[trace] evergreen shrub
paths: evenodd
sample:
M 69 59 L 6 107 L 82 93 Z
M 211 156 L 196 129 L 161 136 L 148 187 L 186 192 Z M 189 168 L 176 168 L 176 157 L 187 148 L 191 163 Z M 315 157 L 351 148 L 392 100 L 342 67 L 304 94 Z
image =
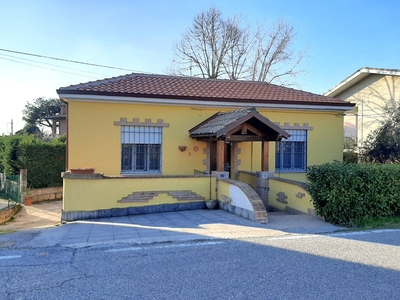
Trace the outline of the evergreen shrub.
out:
M 352 225 L 357 220 L 364 218 L 378 218 L 390 216 L 400 216 L 400 165 L 395 165 L 349 164 L 337 162 L 314 166 L 309 167 L 307 172 L 308 190 L 311 196 L 317 215 L 324 217 L 327 222 L 342 225 Z
M 58 186 L 62 186 L 61 172 L 65 171 L 65 165 L 66 145 L 62 139 L 56 139 L 50 142 L 46 142 L 36 138 L 31 135 L 20 136 L 19 135 L 0 137 L 0 171 L 12 175 L 18 175 L 20 169 L 28 169 L 28 188 L 41 188 Z
M 0 173 L 5 173 L 9 175 L 19 175 L 18 152 L 18 147 L 24 136 L 15 135 L 10 136 L 0 136 Z

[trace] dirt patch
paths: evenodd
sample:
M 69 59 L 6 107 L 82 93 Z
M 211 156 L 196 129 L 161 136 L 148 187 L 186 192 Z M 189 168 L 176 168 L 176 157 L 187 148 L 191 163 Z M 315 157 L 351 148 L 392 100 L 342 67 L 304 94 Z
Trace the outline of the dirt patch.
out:
M 3 225 L 0 225 L 0 231 L 18 230 L 29 229 L 46 228 L 55 226 L 61 222 L 61 216 L 62 200 L 57 201 L 51 201 L 34 204 L 30 206 L 23 206 L 19 213 L 13 217 L 10 221 Z

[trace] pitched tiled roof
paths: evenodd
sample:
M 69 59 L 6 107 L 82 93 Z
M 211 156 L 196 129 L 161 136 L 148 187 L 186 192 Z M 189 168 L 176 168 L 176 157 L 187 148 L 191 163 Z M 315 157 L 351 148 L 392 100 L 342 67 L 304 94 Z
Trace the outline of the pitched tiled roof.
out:
M 190 134 L 193 135 L 216 134 L 220 130 L 232 123 L 233 123 L 249 113 L 256 110 L 254 107 L 247 107 L 225 112 L 219 112 L 211 117 L 196 128 L 189 130 Z
M 183 77 L 164 75 L 154 75 L 133 73 L 127 75 L 64 87 L 57 90 L 58 94 L 66 95 L 71 94 L 115 96 L 161 98 L 213 101 L 227 102 L 256 103 L 267 103 L 310 104 L 343 106 L 353 106 L 353 104 L 337 99 L 294 89 L 262 82 L 213 79 L 206 79 L 190 77 Z
M 372 75 L 393 76 L 400 76 L 400 69 L 391 69 L 375 68 L 365 67 L 358 70 L 352 74 L 335 86 L 328 91 L 324 93 L 325 96 L 332 97 L 336 97 L 340 94 L 347 90 L 352 88 L 356 84 L 367 77 Z

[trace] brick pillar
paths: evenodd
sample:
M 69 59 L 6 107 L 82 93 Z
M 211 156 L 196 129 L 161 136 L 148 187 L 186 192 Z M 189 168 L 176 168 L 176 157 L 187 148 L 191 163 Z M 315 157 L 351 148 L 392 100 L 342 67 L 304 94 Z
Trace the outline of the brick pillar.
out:
M 229 172 L 221 171 L 222 172 L 216 171 L 212 171 L 212 175 L 215 175 L 217 179 L 229 179 Z
M 257 182 L 257 186 L 256 191 L 259 196 L 261 199 L 267 211 L 269 210 L 268 199 L 269 201 L 269 178 L 274 177 L 274 173 L 272 172 L 268 172 L 258 171 L 256 172 Z

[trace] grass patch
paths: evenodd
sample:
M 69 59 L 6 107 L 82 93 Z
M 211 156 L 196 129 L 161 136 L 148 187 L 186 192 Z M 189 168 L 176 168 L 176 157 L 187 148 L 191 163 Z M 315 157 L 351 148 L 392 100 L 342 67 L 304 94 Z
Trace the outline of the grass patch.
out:
M 12 217 L 8 220 L 6 222 L 0 223 L 0 225 L 6 225 L 11 222 L 15 221 L 15 217 L 14 216 Z
M 396 228 L 400 228 L 400 216 L 395 216 L 397 217 L 393 217 L 375 218 L 369 217 L 356 220 L 354 223 L 356 229 L 378 229 L 387 228 L 391 229 Z

